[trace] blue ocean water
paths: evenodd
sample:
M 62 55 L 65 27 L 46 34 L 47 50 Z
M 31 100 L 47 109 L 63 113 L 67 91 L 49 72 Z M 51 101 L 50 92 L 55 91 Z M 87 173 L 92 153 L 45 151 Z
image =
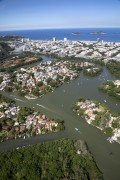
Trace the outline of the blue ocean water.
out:
M 49 29 L 31 30 L 24 30 L 6 31 L 0 31 L 0 35 L 15 35 L 24 36 L 25 38 L 29 38 L 33 40 L 50 40 L 54 37 L 56 37 L 57 40 L 63 40 L 65 36 L 68 40 L 81 40 L 96 41 L 98 37 L 99 38 L 104 41 L 109 42 L 120 42 L 120 28 L 78 28 L 80 29 L 76 28 L 77 29 L 73 28 L 75 29 Z M 104 32 L 107 34 L 89 34 L 92 32 Z M 81 34 L 77 35 L 72 35 L 72 32 L 78 32 Z

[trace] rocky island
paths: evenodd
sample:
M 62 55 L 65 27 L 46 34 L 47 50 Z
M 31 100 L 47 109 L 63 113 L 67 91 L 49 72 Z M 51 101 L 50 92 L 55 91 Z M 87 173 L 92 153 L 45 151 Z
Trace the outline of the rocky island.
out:
M 106 32 L 98 31 L 100 32 L 93 32 L 89 33 L 92 34 L 97 35 L 99 34 L 103 35 L 101 34 L 106 34 Z
M 80 35 L 80 33 L 78 32 L 73 32 L 70 34 L 75 35 Z

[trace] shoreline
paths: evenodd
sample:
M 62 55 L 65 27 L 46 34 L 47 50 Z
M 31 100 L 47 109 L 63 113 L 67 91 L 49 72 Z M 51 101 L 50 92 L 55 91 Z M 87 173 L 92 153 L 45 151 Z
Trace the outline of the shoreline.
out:
M 41 28 L 35 29 L 12 29 L 4 30 L 6 29 L 0 30 L 0 36 L 9 34 L 12 35 L 17 35 L 24 36 L 25 38 L 29 38 L 33 40 L 50 40 L 54 37 L 55 37 L 60 40 L 64 39 L 65 36 L 69 39 L 72 40 L 76 39 L 76 38 L 81 41 L 86 40 L 91 41 L 89 40 L 96 39 L 96 38 L 97 35 L 101 37 L 105 42 L 109 42 L 109 38 L 110 40 L 110 42 L 118 42 L 118 41 L 120 38 L 119 36 L 120 32 L 120 27 L 95 27 L 87 28 L 83 27 L 81 28 L 77 28 L 73 27 L 73 28 Z M 92 32 L 106 32 L 108 36 L 106 38 L 106 34 L 89 34 Z M 75 32 L 79 32 L 80 30 L 80 36 L 74 36 L 70 33 Z M 30 36 L 28 37 L 27 32 L 32 32 L 32 35 L 28 35 Z M 37 32 L 38 35 L 38 37 L 34 36 L 34 32 Z M 39 32 L 41 33 L 42 31 L 43 36 L 42 36 L 38 34 Z M 86 39 L 87 38 L 83 36 L 88 36 L 88 38 Z M 66 35 L 64 34 L 68 34 Z M 117 34 L 117 38 L 116 36 Z M 59 33 L 56 33 L 57 32 Z M 69 34 L 69 37 L 68 35 Z

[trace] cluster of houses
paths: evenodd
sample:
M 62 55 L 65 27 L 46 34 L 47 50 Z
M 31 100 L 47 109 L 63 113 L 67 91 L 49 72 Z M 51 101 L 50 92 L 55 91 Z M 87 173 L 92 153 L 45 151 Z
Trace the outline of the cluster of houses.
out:
M 23 122 L 19 119 L 18 115 L 21 110 L 21 107 L 14 105 L 6 104 L 8 103 L 4 102 L 0 104 L 0 141 L 11 138 L 24 137 L 24 139 L 27 135 L 28 137 L 34 134 L 34 135 L 43 134 L 48 132 L 52 132 L 56 131 L 57 127 L 59 123 L 53 120 L 48 118 L 43 114 L 43 115 L 39 113 L 41 112 L 30 111 L 32 112 L 27 115 L 24 115 L 24 122 Z
M 120 87 L 120 80 L 116 80 L 113 82 L 114 84 L 115 85 L 118 87 Z
M 12 82 L 11 81 L 10 76 L 6 73 L 0 73 L 0 76 L 3 77 L 3 80 L 0 85 L 0 90 L 5 90 L 3 89 L 7 86 L 9 86 L 13 89 L 15 89 L 16 86 L 19 86 L 19 90 L 20 88 L 23 92 L 27 92 L 26 97 L 31 98 L 29 97 L 34 98 L 32 95 L 32 90 L 38 88 L 39 88 L 39 92 L 42 96 L 42 94 L 47 87 L 48 87 L 53 91 L 55 87 L 50 84 L 49 81 L 51 81 L 59 85 L 64 83 L 66 79 L 66 76 L 69 80 L 73 80 L 76 76 L 77 78 L 78 72 L 75 68 L 73 70 L 72 68 L 73 64 L 75 66 L 73 67 L 82 66 L 80 67 L 87 66 L 91 63 L 87 63 L 87 61 L 84 65 L 83 62 L 80 66 L 80 63 L 76 63 L 67 61 L 58 61 L 50 62 L 52 61 L 48 61 L 46 62 L 42 62 L 38 65 L 33 67 L 25 68 L 21 68 L 18 70 L 14 72 L 16 81 Z M 59 84 L 58 84 L 58 80 L 59 80 Z
M 107 42 L 99 41 L 75 41 L 67 40 L 65 37 L 64 40 L 56 40 L 55 38 L 52 40 L 25 40 L 24 38 L 24 50 L 29 51 L 36 52 L 34 51 L 39 52 L 45 54 L 55 54 L 61 57 L 68 56 L 80 57 L 89 58 L 102 58 L 106 61 L 113 59 L 119 61 L 120 61 L 120 43 Z
M 45 95 L 43 94 L 48 91 L 53 91 L 55 88 L 54 84 L 56 83 L 57 85 L 56 87 L 60 86 L 62 84 L 66 81 L 70 81 L 77 77 L 79 73 L 79 68 L 83 68 L 92 67 L 96 65 L 87 61 L 83 62 L 64 61 L 60 60 L 62 61 L 52 61 L 42 62 L 35 66 L 26 68 L 21 68 L 13 73 L 14 77 L 14 81 L 13 78 L 12 80 L 9 74 L 4 72 L 0 72 L 0 91 L 6 90 L 6 88 L 9 92 L 9 89 L 14 91 L 19 89 L 20 92 L 21 90 L 23 94 L 24 92 L 24 96 L 29 99 L 35 99 L 39 96 Z M 33 90 L 37 88 L 39 95 L 37 95 L 33 94 Z
M 107 139 L 111 142 L 115 141 L 119 143 L 120 143 L 120 116 L 113 116 L 108 109 L 106 111 L 104 107 L 105 106 L 103 106 L 99 103 L 95 102 L 91 100 L 81 100 L 76 103 L 77 109 L 77 114 L 80 115 L 80 110 L 84 111 L 82 113 L 83 116 L 86 120 L 88 124 L 91 124 L 95 126 L 101 130 L 104 130 L 104 128 L 111 128 L 113 132 L 111 137 L 110 137 Z M 105 113 L 103 114 L 109 113 L 109 116 L 105 117 L 107 118 L 105 121 L 105 127 L 102 127 L 100 124 L 99 126 L 94 124 L 93 122 L 96 120 L 96 116 L 101 113 Z M 117 125 L 119 126 L 113 127 L 113 123 L 115 122 L 119 123 Z M 102 119 L 99 119 L 99 122 L 100 120 L 102 125 Z M 75 111 L 74 107 L 73 110 Z
M 0 85 L 0 91 L 4 90 L 5 87 L 9 85 L 10 85 L 11 81 L 10 79 L 10 75 L 9 74 L 4 72 L 0 72 L 0 76 L 1 80 Z
M 82 109 L 84 113 L 86 119 L 89 124 L 91 124 L 92 121 L 96 119 L 95 118 L 97 114 L 93 112 L 100 112 L 103 110 L 92 101 L 90 100 L 86 100 L 84 101 L 80 101 L 75 104 L 79 107 L 78 111 L 78 115 L 81 115 L 79 113 L 79 109 Z
M 76 77 L 76 73 L 71 70 L 66 66 L 70 64 L 67 60 L 67 62 L 59 61 L 61 62 L 55 62 L 54 64 L 50 61 L 48 61 L 46 62 L 41 63 L 37 66 L 36 66 L 29 68 L 22 68 L 18 71 L 16 75 L 18 83 L 20 80 L 24 85 L 26 82 L 27 86 L 31 85 L 35 86 L 35 83 L 41 81 L 42 81 L 44 85 L 47 85 L 47 79 L 49 78 L 53 78 L 51 79 L 56 80 L 58 74 L 62 76 L 64 81 L 64 77 L 69 76 L 71 80 L 72 80 L 75 75 Z M 30 74 L 34 74 L 34 79 L 31 75 L 29 79 L 28 78 Z

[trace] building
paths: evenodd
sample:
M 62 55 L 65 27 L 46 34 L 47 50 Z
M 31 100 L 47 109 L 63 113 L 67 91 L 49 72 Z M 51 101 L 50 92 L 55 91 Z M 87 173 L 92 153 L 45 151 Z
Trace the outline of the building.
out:
M 56 41 L 56 37 L 53 37 L 53 41 Z
M 65 36 L 64 41 L 67 41 L 67 38 Z

